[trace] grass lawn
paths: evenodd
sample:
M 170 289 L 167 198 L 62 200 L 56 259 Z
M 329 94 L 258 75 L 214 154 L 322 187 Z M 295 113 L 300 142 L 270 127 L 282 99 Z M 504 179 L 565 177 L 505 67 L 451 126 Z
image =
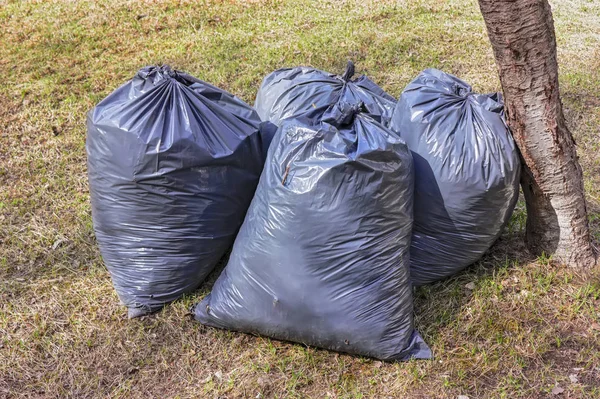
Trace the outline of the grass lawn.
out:
M 529 257 L 523 245 L 525 210 L 520 203 L 506 232 L 483 260 L 455 278 L 416 290 L 416 325 L 435 353 L 435 360 L 392 364 L 203 327 L 189 317 L 187 308 L 209 292 L 210 283 L 151 317 L 128 321 L 124 307 L 120 307 L 93 237 L 85 163 L 85 115 L 91 107 L 146 64 L 168 63 L 234 93 L 251 104 L 263 76 L 279 67 L 306 65 L 341 73 L 348 58 L 395 97 L 420 70 L 433 66 L 464 78 L 479 92 L 499 91 L 499 80 L 476 0 L 320 0 L 316 1 L 150 0 L 0 0 L 0 398 L 271 398 L 455 398 L 461 394 L 474 398 L 600 398 L 600 276 L 585 277 L 554 264 L 551 259 Z M 563 100 L 584 170 L 592 230 L 597 243 L 600 237 L 600 3 L 596 0 L 553 0 Z

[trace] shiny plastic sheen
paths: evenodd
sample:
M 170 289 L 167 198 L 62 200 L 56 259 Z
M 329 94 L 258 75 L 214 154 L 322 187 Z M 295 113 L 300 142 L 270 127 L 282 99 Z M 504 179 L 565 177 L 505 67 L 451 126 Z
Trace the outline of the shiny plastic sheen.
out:
M 159 310 L 163 305 L 195 289 L 212 270 L 230 246 L 249 206 L 263 166 L 265 144 L 259 132 L 260 119 L 251 107 L 232 95 L 186 74 L 165 67 L 145 67 L 131 80 L 104 99 L 89 113 L 87 141 L 88 169 L 94 228 L 102 255 L 120 299 L 129 309 L 129 317 L 135 317 Z
M 257 191 L 233 247 L 229 262 L 210 293 L 194 310 L 196 319 L 210 326 L 258 334 L 348 353 L 390 360 L 431 357 L 431 352 L 413 327 L 413 300 L 409 277 L 409 247 L 412 223 L 413 183 L 413 165 L 411 155 L 403 141 L 369 116 L 358 112 L 365 109 L 361 105 L 340 103 L 329 110 L 320 124 L 312 125 L 306 119 L 285 122 L 273 140 Z
M 387 127 L 397 101 L 364 75 L 352 80 L 355 68 L 352 62 L 348 62 L 345 73 L 340 76 L 309 67 L 300 67 L 280 69 L 266 76 L 259 89 L 255 103 L 255 108 L 262 120 L 269 121 L 280 127 L 283 120 L 301 117 L 312 123 L 319 123 L 323 115 L 330 106 L 339 103 L 357 104 L 362 103 L 365 108 L 364 112 Z
M 519 156 L 504 118 L 502 98 L 499 94 L 486 95 L 472 93 L 470 85 L 457 78 L 436 69 L 427 69 L 405 88 L 394 112 L 390 128 L 398 133 L 406 142 L 413 155 L 415 167 L 415 193 L 414 224 L 411 251 L 411 276 L 414 285 L 421 285 L 448 277 L 477 261 L 497 239 L 511 216 L 518 197 L 520 166 Z

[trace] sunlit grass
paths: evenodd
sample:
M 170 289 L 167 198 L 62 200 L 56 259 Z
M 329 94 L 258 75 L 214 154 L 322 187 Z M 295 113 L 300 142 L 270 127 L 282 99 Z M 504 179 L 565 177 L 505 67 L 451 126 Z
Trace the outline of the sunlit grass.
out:
M 0 1 L 0 312 L 0 397 L 181 397 L 249 397 L 416 398 L 469 396 L 519 398 L 546 397 L 557 384 L 573 398 L 600 397 L 600 291 L 598 279 L 556 266 L 550 257 L 532 258 L 526 254 L 523 239 L 526 217 L 524 204 L 520 203 L 503 237 L 482 261 L 452 279 L 416 290 L 416 325 L 434 350 L 435 360 L 389 364 L 251 336 L 206 328 L 191 320 L 187 309 L 209 292 L 209 284 L 151 317 L 127 322 L 97 250 L 91 224 L 84 151 L 86 111 L 145 65 L 166 62 L 223 88 L 252 103 L 261 78 L 279 66 L 309 65 L 340 73 L 348 59 L 356 61 L 358 73 L 365 73 L 395 96 L 420 70 L 433 66 L 464 78 L 482 93 L 500 89 L 493 57 L 475 0 L 333 1 L 153 1 L 109 0 L 104 2 L 55 0 Z M 577 141 L 588 194 L 592 235 L 600 240 L 600 73 L 600 4 L 587 0 L 554 1 L 558 39 L 561 86 L 568 121 Z

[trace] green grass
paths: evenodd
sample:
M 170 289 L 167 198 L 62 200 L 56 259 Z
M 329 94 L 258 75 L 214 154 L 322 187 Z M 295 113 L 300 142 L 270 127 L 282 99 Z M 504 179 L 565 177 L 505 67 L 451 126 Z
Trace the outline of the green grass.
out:
M 395 96 L 420 70 L 433 66 L 458 75 L 482 93 L 499 89 L 494 61 L 476 1 L 469 0 L 365 1 L 185 1 L 42 1 L 0 0 L 0 311 L 0 397 L 61 398 L 109 397 L 170 398 L 206 397 L 455 398 L 459 393 L 474 398 L 544 398 L 557 386 L 564 388 L 563 398 L 600 398 L 600 280 L 554 264 L 551 258 L 531 258 L 523 245 L 526 211 L 521 203 L 504 235 L 482 261 L 452 279 L 416 290 L 416 324 L 435 353 L 435 360 L 389 364 L 251 336 L 206 328 L 190 319 L 187 308 L 209 292 L 209 284 L 151 317 L 127 321 L 96 248 L 91 222 L 84 151 L 86 111 L 145 65 L 166 62 L 223 88 L 251 103 L 262 78 L 279 66 L 309 65 L 341 73 L 348 58 L 356 61 L 358 73 L 365 73 Z M 569 125 L 577 141 L 584 172 L 593 237 L 600 237 L 600 3 L 589 0 L 554 1 L 562 96 Z M 464 287 L 473 281 L 474 291 Z

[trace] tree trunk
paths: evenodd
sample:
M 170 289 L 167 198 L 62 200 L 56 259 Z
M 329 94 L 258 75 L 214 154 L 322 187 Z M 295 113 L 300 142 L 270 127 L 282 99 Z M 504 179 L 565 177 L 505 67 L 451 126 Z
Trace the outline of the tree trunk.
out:
M 529 249 L 536 254 L 553 255 L 554 259 L 572 266 L 589 267 L 595 265 L 595 255 L 591 245 L 581 167 L 577 158 L 574 140 L 566 125 L 559 94 L 558 73 L 554 27 L 550 5 L 547 0 L 478 0 L 494 53 L 504 94 L 507 121 L 521 154 L 523 166 L 521 185 L 525 196 L 527 208 L 526 238 Z

